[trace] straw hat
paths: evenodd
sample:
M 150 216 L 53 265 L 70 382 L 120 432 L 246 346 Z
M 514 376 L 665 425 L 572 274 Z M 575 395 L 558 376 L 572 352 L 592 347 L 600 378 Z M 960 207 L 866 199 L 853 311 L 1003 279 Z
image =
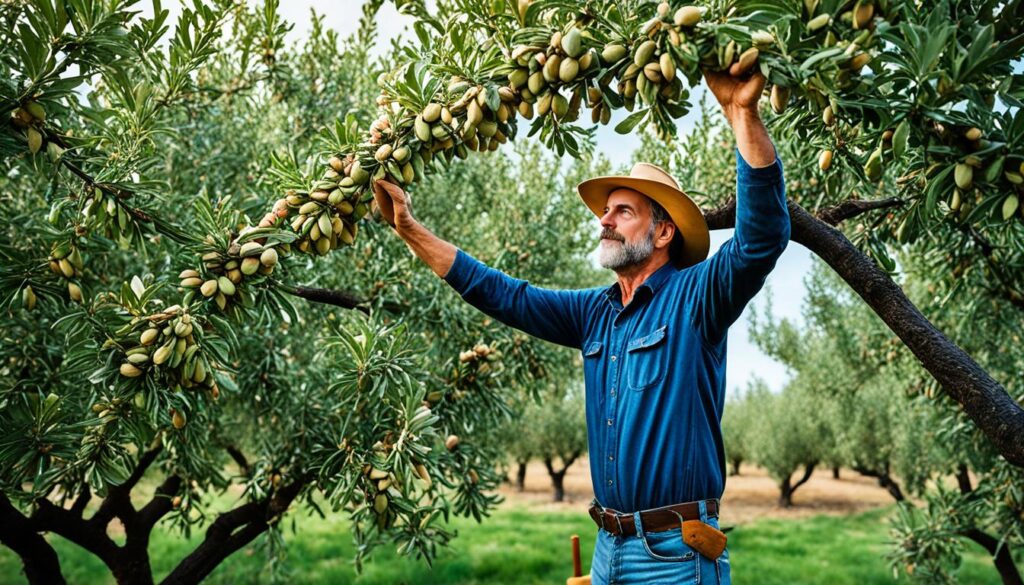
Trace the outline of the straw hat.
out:
M 609 194 L 619 188 L 630 188 L 658 202 L 668 213 L 683 239 L 680 257 L 672 259 L 679 269 L 701 262 L 707 257 L 710 246 L 710 234 L 703 214 L 699 208 L 679 187 L 676 181 L 666 171 L 655 165 L 641 162 L 634 165 L 628 176 L 605 176 L 590 179 L 578 184 L 577 189 L 584 202 L 597 217 L 603 217 Z

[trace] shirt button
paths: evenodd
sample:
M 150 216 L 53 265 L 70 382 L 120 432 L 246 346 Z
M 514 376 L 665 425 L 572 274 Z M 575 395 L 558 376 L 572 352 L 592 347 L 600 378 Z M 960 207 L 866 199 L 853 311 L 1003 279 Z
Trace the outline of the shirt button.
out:
M 612 419 L 607 419 L 607 423 L 610 427 L 613 423 Z
M 614 460 L 614 456 L 613 455 L 609 455 L 608 459 L 611 461 Z
M 616 390 L 614 389 L 611 390 L 611 395 L 614 396 L 616 395 Z
M 613 485 L 613 480 L 609 479 L 608 482 L 608 486 Z
M 614 362 L 617 358 L 617 356 L 613 355 L 612 355 L 610 359 Z

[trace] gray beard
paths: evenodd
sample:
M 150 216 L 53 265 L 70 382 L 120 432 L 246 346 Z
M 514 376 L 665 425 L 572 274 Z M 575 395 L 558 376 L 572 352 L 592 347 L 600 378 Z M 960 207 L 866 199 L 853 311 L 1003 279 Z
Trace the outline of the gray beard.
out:
M 613 244 L 604 244 L 602 239 L 598 245 L 598 262 L 602 267 L 617 271 L 634 267 L 641 264 L 647 260 L 653 252 L 653 228 L 646 237 L 637 242 L 621 242 L 617 240 L 608 240 Z

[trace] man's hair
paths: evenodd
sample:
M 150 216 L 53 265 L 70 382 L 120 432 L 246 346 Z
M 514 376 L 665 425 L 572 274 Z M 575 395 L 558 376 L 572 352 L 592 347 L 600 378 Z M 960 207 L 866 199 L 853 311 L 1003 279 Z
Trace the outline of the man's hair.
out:
M 669 247 L 670 262 L 678 266 L 681 260 L 681 253 L 683 245 L 683 237 L 678 225 L 676 225 L 675 233 Z M 651 207 L 652 225 L 651 229 L 653 230 L 655 225 L 659 222 L 665 221 L 674 223 L 671 217 L 661 204 L 660 204 L 652 198 L 648 197 Z

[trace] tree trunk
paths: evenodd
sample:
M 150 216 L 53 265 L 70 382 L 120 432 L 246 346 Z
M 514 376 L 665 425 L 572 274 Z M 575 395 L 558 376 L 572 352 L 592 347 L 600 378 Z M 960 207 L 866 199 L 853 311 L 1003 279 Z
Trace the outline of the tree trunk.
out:
M 833 479 L 839 480 L 840 478 L 840 466 L 835 464 L 832 468 Z
M 21 560 L 26 579 L 32 585 L 62 585 L 66 583 L 61 571 L 60 563 L 55 551 L 42 535 L 38 534 L 31 524 L 30 520 L 14 507 L 5 493 L 0 492 L 0 542 L 18 555 Z
M 732 470 L 730 475 L 736 476 L 740 476 L 740 467 L 743 459 L 733 459 L 731 462 Z
M 791 484 L 791 480 L 788 475 L 780 484 L 780 496 L 778 502 L 780 507 L 788 508 L 792 506 L 792 495 L 798 488 L 809 480 L 818 462 L 813 462 L 806 465 L 804 474 L 796 484 Z
M 517 491 L 522 492 L 525 490 L 525 479 L 527 471 L 527 461 L 518 461 L 517 464 L 518 464 L 515 487 L 516 487 Z
M 564 478 L 568 469 L 580 455 L 581 451 L 577 451 L 568 456 L 563 455 L 562 458 L 564 464 L 561 470 L 556 471 L 553 466 L 553 462 L 551 457 L 545 457 L 544 462 L 552 481 L 554 492 L 554 502 L 560 502 L 564 501 Z
M 560 502 L 564 501 L 564 472 L 560 473 L 557 473 L 551 476 L 554 490 L 554 502 Z
M 876 201 L 861 201 L 851 200 L 813 215 L 792 200 L 788 202 L 791 225 L 791 241 L 802 244 L 828 264 L 876 313 L 913 353 L 924 368 L 939 382 L 950 397 L 960 404 L 974 423 L 1008 462 L 1019 467 L 1024 467 L 1024 442 L 1019 439 L 1024 433 L 1024 408 L 1013 400 L 1002 386 L 965 352 L 928 321 L 906 296 L 898 284 L 871 259 L 856 248 L 834 225 L 869 210 L 900 204 L 898 199 Z M 735 197 L 726 204 L 705 214 L 709 230 L 735 227 Z

